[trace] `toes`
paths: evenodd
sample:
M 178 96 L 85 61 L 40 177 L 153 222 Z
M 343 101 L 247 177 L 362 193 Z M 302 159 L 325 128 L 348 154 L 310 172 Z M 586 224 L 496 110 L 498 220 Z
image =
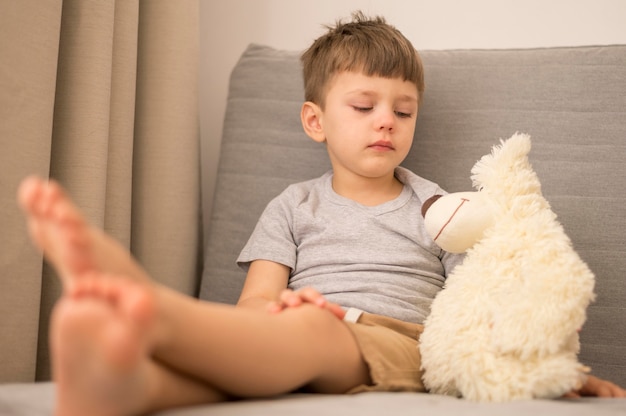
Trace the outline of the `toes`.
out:
M 38 200 L 41 193 L 43 182 L 39 177 L 35 176 L 29 176 L 22 181 L 18 189 L 17 195 L 17 199 L 20 206 L 24 210 L 28 212 L 32 212 L 35 210 L 36 202 Z
M 74 275 L 87 271 L 92 265 L 89 249 L 90 240 L 86 232 L 87 224 L 78 209 L 69 198 L 61 186 L 54 180 L 46 181 L 38 177 L 32 176 L 23 180 L 18 190 L 18 202 L 27 215 L 29 232 L 36 246 L 43 251 L 47 258 L 62 275 L 68 276 L 71 281 Z
M 47 183 L 41 194 L 39 211 L 43 217 L 44 216 L 52 220 L 61 224 L 79 224 L 81 218 L 73 204 L 72 204 L 61 186 L 56 182 L 52 180 Z
M 93 272 L 87 273 L 77 279 L 69 292 L 70 296 L 75 299 L 86 298 L 96 298 L 107 303 L 116 308 L 124 315 L 141 324 L 149 322 L 153 316 L 154 306 L 151 298 L 147 292 L 148 288 L 130 281 L 127 277 L 103 274 Z
M 113 304 L 117 303 L 119 296 L 118 282 L 114 282 L 114 276 L 105 276 L 98 273 L 86 273 L 81 276 L 77 276 L 77 279 L 70 292 L 70 296 L 76 299 L 85 298 L 98 298 Z
M 79 217 L 75 208 L 69 201 L 63 188 L 55 180 L 46 181 L 36 176 L 30 176 L 23 180 L 18 189 L 17 197 L 19 205 L 28 213 L 32 215 L 49 218 L 61 222 L 76 222 Z
M 39 209 L 40 215 L 53 219 L 59 219 L 59 215 L 58 204 L 60 197 L 58 186 L 55 182 L 50 181 L 43 189 L 39 203 Z

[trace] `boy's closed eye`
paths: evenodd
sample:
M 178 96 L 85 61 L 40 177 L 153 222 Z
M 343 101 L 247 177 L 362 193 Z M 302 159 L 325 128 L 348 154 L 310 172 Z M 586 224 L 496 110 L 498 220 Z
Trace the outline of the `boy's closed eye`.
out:
M 403 112 L 399 111 L 395 111 L 395 113 L 398 117 L 403 118 L 410 118 L 412 117 L 412 113 Z
M 411 112 L 405 112 L 396 110 L 394 112 L 398 117 L 403 118 L 409 118 L 413 117 Z M 372 107 L 353 106 L 354 110 L 360 112 L 365 113 L 369 112 L 374 109 Z

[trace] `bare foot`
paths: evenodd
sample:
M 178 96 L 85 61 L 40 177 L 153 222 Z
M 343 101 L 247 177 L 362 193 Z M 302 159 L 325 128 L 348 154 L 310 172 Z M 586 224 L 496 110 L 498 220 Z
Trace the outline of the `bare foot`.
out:
M 146 410 L 153 389 L 150 383 L 154 379 L 151 375 L 150 346 L 155 317 L 154 299 L 144 285 L 135 283 L 126 278 L 89 274 L 77 280 L 55 307 L 51 325 L 51 346 L 53 361 L 53 374 L 57 390 L 57 405 L 56 414 L 60 416 L 111 416 L 137 414 Z
M 119 274 L 143 281 L 148 281 L 148 276 L 142 268 L 131 256 L 127 249 L 102 231 L 88 224 L 81 212 L 69 198 L 58 183 L 54 181 L 47 182 L 35 177 L 29 177 L 21 183 L 18 193 L 18 201 L 27 218 L 30 235 L 35 244 L 43 251 L 46 258 L 59 273 L 66 288 L 72 285 L 76 277 L 90 271 Z

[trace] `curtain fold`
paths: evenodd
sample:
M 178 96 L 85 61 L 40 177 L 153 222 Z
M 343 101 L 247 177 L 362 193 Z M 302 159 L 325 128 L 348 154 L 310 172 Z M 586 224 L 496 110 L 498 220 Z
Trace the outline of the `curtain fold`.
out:
M 38 0 L 23 0 L 19 2 L 3 1 L 0 16 L 0 175 L 0 283 L 0 382 L 34 380 L 36 371 L 37 341 L 41 295 L 42 265 L 41 257 L 32 247 L 27 236 L 24 221 L 15 203 L 15 195 L 18 182 L 28 174 L 48 175 L 50 162 L 54 101 L 61 16 L 61 1 L 38 4 Z
M 198 0 L 171 1 L 165 0 L 62 0 L 42 2 L 36 0 L 0 1 L 0 8 L 0 140 L 2 232 L 5 237 L 0 243 L 0 382 L 45 380 L 50 377 L 48 346 L 48 321 L 52 309 L 61 292 L 58 280 L 37 251 L 30 247 L 23 219 L 15 204 L 15 192 L 21 179 L 32 173 L 55 178 L 63 184 L 93 224 L 103 228 L 133 252 L 155 279 L 185 293 L 195 295 L 198 280 L 200 251 L 199 145 L 197 99 Z
M 196 276 L 199 272 L 201 232 L 199 207 L 200 169 L 198 105 L 197 91 L 198 81 L 198 30 L 199 6 L 197 1 L 175 1 L 162 0 L 140 2 L 138 65 L 134 160 L 132 236 L 132 250 L 154 278 L 185 293 L 197 293 L 198 282 L 184 276 Z

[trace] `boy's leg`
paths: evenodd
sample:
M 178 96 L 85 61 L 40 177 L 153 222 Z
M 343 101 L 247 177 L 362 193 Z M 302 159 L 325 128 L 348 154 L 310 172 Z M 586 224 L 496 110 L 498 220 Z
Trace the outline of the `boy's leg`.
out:
M 71 290 L 66 291 L 55 307 L 51 322 L 51 350 L 53 358 L 53 371 L 57 392 L 57 403 L 56 414 L 65 416 L 92 415 L 122 415 L 137 414 L 177 406 L 211 402 L 224 400 L 225 396 L 205 383 L 189 378 L 153 361 L 150 357 L 154 334 L 155 306 L 144 286 L 133 283 L 127 279 L 106 278 L 93 274 L 81 278 Z
M 213 333 L 213 344 L 177 346 L 181 355 L 189 358 L 174 360 L 194 367 L 190 377 L 152 360 L 151 353 L 164 335 L 158 298 L 147 286 L 128 279 L 90 273 L 81 277 L 56 305 L 52 319 L 52 336 L 53 372 L 57 386 L 57 414 L 65 416 L 84 415 L 121 415 L 138 414 L 172 407 L 220 401 L 229 397 L 220 391 L 225 389 L 238 396 L 251 397 L 264 396 L 287 392 L 305 383 L 324 392 L 342 392 L 356 384 L 367 382 L 366 375 L 351 376 L 346 370 L 355 357 L 343 350 L 342 334 L 338 339 L 329 338 L 325 325 L 340 323 L 331 313 L 312 306 L 294 310 L 292 315 L 285 314 L 285 320 L 277 319 L 275 324 L 266 325 L 271 315 L 265 313 L 260 321 L 249 320 L 256 312 L 208 304 L 203 316 L 208 312 L 215 318 L 225 317 L 222 335 Z M 189 313 L 193 321 L 197 312 L 186 307 L 198 302 L 182 296 L 179 301 L 165 307 L 183 307 L 175 319 Z M 165 337 L 178 336 L 186 338 L 185 329 L 177 328 Z M 318 336 L 322 340 L 321 355 L 315 342 L 309 341 Z M 250 330 L 249 334 L 234 331 L 229 325 L 241 326 L 242 330 Z M 337 343 L 337 352 L 327 347 L 333 343 Z M 294 351 L 309 340 L 299 354 Z M 347 357 L 348 363 L 338 362 Z M 297 329 L 301 325 L 308 329 Z
M 219 304 L 197 301 L 173 291 L 159 291 L 157 296 L 161 314 L 159 321 L 164 325 L 159 329 L 160 338 L 155 348 L 155 356 L 187 374 L 191 374 L 232 395 L 242 397 L 257 397 L 285 393 L 306 385 L 318 392 L 329 393 L 343 393 L 355 386 L 369 382 L 369 370 L 362 357 L 354 336 L 346 324 L 328 311 L 308 304 L 273 314 Z
M 66 288 L 71 288 L 85 271 L 124 273 L 145 286 L 155 297 L 157 305 L 157 322 L 161 323 L 159 334 L 155 347 L 155 355 L 166 364 L 236 395 L 252 396 L 282 393 L 307 383 L 320 391 L 342 392 L 357 384 L 368 382 L 368 373 L 355 341 L 346 325 L 328 312 L 309 305 L 272 315 L 220 305 L 199 302 L 158 285 L 152 285 L 144 271 L 119 244 L 99 230 L 88 225 L 76 208 L 55 183 L 47 184 L 37 179 L 28 179 L 20 188 L 19 197 L 20 203 L 26 213 L 33 238 L 60 273 Z

